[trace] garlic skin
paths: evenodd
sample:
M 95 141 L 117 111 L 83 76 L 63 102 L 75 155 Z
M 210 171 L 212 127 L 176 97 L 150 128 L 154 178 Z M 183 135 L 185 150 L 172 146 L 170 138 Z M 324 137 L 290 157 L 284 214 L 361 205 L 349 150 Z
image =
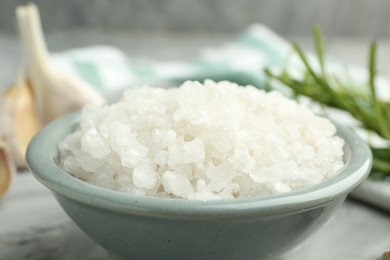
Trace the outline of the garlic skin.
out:
M 6 144 L 0 139 L 0 198 L 4 195 L 9 188 L 12 179 L 12 175 L 16 172 L 15 171 L 14 165 L 11 159 L 11 157 L 8 151 Z
M 36 110 L 35 101 L 31 87 L 25 79 L 19 79 L 15 85 L 9 88 L 2 94 L 0 102 L 1 120 L 2 125 L 7 126 L 0 129 L 0 136 L 8 146 L 10 154 L 18 167 L 25 167 L 25 155 L 27 148 L 29 142 L 36 133 L 41 129 L 42 125 Z
M 46 123 L 60 116 L 79 109 L 86 104 L 103 104 L 105 100 L 104 96 L 87 83 L 78 78 L 70 75 L 66 75 L 56 70 L 51 63 L 49 54 L 44 39 L 38 10 L 35 4 L 30 3 L 24 6 L 18 6 L 16 10 L 17 21 L 24 51 L 26 76 L 28 81 L 31 85 L 35 99 L 37 112 L 42 123 Z
M 0 94 L 0 138 L 1 144 L 0 149 L 0 191 L 5 190 L 8 185 L 11 171 L 15 163 L 18 168 L 26 168 L 25 155 L 29 141 L 45 124 L 58 117 L 73 111 L 78 110 L 86 104 L 101 104 L 105 102 L 104 96 L 85 82 L 75 77 L 63 74 L 55 69 L 51 63 L 44 39 L 37 7 L 31 3 L 24 6 L 17 6 L 16 15 L 24 53 L 25 62 L 23 76 L 18 79 L 15 84 Z

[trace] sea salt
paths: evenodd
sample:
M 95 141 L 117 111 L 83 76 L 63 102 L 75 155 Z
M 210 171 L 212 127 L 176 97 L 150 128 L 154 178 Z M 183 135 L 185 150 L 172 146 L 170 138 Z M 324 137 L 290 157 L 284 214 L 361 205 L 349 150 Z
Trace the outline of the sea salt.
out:
M 140 188 L 151 189 L 156 185 L 157 181 L 157 176 L 155 171 L 150 165 L 146 164 L 142 164 L 133 169 L 133 184 Z
M 230 82 L 215 82 L 207 80 L 203 83 L 188 81 L 178 88 L 166 89 L 155 88 L 146 86 L 127 90 L 120 101 L 114 104 L 97 107 L 88 106 L 83 109 L 76 129 L 59 143 L 59 165 L 67 172 L 78 178 L 102 187 L 141 196 L 203 200 L 228 199 L 282 193 L 317 184 L 337 174 L 344 167 L 343 156 L 344 140 L 336 135 L 336 128 L 328 119 L 315 115 L 308 107 L 301 105 L 277 92 L 266 92 L 250 86 L 242 87 Z
M 193 186 L 188 179 L 183 176 L 183 175 L 168 171 L 166 171 L 162 176 L 162 184 L 166 192 L 179 197 L 188 197 L 192 192 L 193 194 L 194 190 Z

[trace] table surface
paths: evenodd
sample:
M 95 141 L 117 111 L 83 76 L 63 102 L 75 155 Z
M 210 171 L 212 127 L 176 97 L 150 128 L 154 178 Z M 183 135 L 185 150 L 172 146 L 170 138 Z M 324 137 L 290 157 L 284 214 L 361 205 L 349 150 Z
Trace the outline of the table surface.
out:
M 77 259 L 107 259 L 107 252 L 89 238 L 73 223 L 56 202 L 49 191 L 34 179 L 31 174 L 24 172 L 15 176 L 10 190 L 0 202 L 0 260 Z M 342 206 L 323 227 L 297 249 L 289 254 L 288 259 L 333 259 L 356 260 L 377 259 L 390 245 L 390 213 L 353 200 L 348 198 Z M 59 32 L 47 36 L 49 49 L 57 52 L 68 49 L 99 44 L 109 44 L 119 47 L 133 59 L 144 58 L 163 60 L 182 59 L 186 60 L 195 58 L 201 48 L 209 46 L 219 46 L 233 37 L 232 35 L 158 35 L 136 34 L 117 32 L 74 31 L 72 32 Z M 0 89 L 11 84 L 20 71 L 21 65 L 21 54 L 20 47 L 16 38 L 10 35 L 0 34 Z M 370 41 L 363 39 L 349 39 L 338 38 L 329 40 L 332 54 L 345 60 L 360 65 L 364 65 L 367 54 L 367 47 Z M 380 71 L 386 76 L 390 76 L 390 43 L 386 40 L 380 40 L 379 63 Z M 307 38 L 293 37 L 287 37 L 296 40 L 310 50 L 310 42 Z

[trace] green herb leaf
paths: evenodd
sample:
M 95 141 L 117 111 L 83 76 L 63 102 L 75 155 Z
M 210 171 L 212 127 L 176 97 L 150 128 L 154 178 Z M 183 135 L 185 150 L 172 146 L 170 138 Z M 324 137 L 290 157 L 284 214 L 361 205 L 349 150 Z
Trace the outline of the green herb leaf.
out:
M 354 88 L 339 80 L 336 75 L 332 75 L 326 71 L 326 67 L 324 47 L 320 27 L 316 26 L 313 29 L 313 39 L 320 70 L 316 70 L 310 62 L 307 56 L 297 43 L 293 43 L 292 46 L 303 64 L 306 70 L 302 79 L 296 79 L 285 70 L 278 74 L 274 73 L 269 69 L 263 70 L 270 79 L 274 79 L 290 88 L 295 96 L 306 96 L 322 105 L 336 108 L 347 112 L 361 123 L 361 126 L 367 130 L 375 133 L 386 140 L 390 142 L 390 104 L 379 99 L 375 85 L 376 69 L 377 43 L 373 42 L 370 47 L 368 63 L 368 68 L 369 76 L 367 85 L 359 88 Z M 376 178 L 383 178 L 390 175 L 390 146 L 380 149 L 373 147 L 372 148 L 374 158 L 372 175 Z

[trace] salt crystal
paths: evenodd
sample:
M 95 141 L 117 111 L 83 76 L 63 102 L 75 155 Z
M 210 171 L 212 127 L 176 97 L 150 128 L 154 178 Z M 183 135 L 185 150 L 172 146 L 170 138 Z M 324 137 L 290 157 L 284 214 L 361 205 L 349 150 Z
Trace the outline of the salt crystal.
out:
M 69 155 L 71 156 L 68 156 L 61 161 L 61 167 L 66 171 L 77 176 L 79 178 L 83 180 L 89 180 L 93 174 L 92 172 L 86 171 L 83 169 L 81 167 L 79 163 L 73 155 Z
M 186 178 L 182 176 L 169 171 L 166 171 L 162 176 L 162 184 L 164 187 L 165 191 L 179 197 L 185 198 L 190 194 L 194 192 L 194 189 L 191 183 Z
M 190 120 L 191 124 L 196 125 L 201 125 L 206 123 L 210 120 L 209 113 L 203 109 L 199 109 L 199 111 L 198 111 L 191 116 Z
M 136 137 L 132 134 L 130 127 L 123 123 L 114 121 L 109 127 L 110 129 L 110 134 L 109 138 L 110 142 L 110 146 L 113 151 L 120 152 L 122 147 L 131 145 L 134 141 Z
M 196 181 L 196 185 L 195 187 L 197 192 L 201 192 L 206 191 L 206 185 L 207 187 L 206 181 L 202 179 L 198 179 L 197 183 Z
M 311 125 L 317 129 L 322 133 L 328 136 L 331 136 L 335 134 L 336 133 L 336 129 L 334 125 L 327 119 L 319 117 L 314 117 L 312 122 Z
M 311 183 L 317 183 L 321 182 L 324 178 L 324 176 L 318 172 L 307 168 L 305 167 L 299 167 L 296 171 L 296 178 L 299 178 Z
M 181 175 L 190 181 L 194 180 L 193 179 L 193 170 L 191 166 L 187 164 L 177 164 L 175 168 L 175 173 Z
M 295 174 L 297 171 L 297 164 L 293 161 L 288 161 L 286 162 L 268 167 L 259 167 L 255 170 L 250 173 L 250 177 L 256 182 L 260 183 L 265 182 L 280 182 L 284 181 L 288 179 L 295 178 Z
M 180 121 L 184 118 L 184 114 L 182 109 L 179 109 L 175 111 L 172 117 L 174 121 Z
M 81 139 L 81 146 L 83 150 L 91 154 L 93 157 L 101 159 L 107 155 L 111 152 L 111 150 L 108 146 L 105 141 L 96 129 L 97 128 L 91 127 L 85 133 Z
M 249 154 L 248 150 L 239 149 L 234 151 L 233 162 L 233 166 L 232 164 L 233 169 L 237 170 L 241 170 L 246 173 L 249 173 L 253 171 L 256 165 L 256 162 L 254 158 Z
M 205 156 L 204 145 L 203 141 L 199 138 L 196 138 L 192 140 L 192 141 L 184 143 L 181 158 L 181 162 L 189 164 L 190 163 L 196 163 L 196 162 L 204 160 Z
M 281 182 L 275 182 L 271 183 L 267 183 L 269 186 L 273 194 L 274 193 L 282 193 L 291 191 L 291 187 L 288 185 Z
M 300 135 L 300 125 L 295 125 L 288 121 L 282 124 L 281 125 L 281 129 L 280 133 L 286 142 L 291 143 L 296 140 L 299 139 Z
M 139 196 L 146 196 L 148 195 L 145 189 L 144 188 L 140 188 L 133 184 L 132 178 L 131 178 L 127 176 L 121 176 L 121 177 L 116 179 L 116 190 L 134 195 Z
M 155 170 L 150 166 L 148 165 L 143 165 L 141 164 L 134 169 L 133 174 L 133 183 L 138 187 L 147 189 L 151 189 L 155 186 L 157 182 L 157 178 Z
M 172 130 L 164 131 L 166 130 L 158 129 L 154 129 L 152 133 L 152 140 L 156 143 L 162 143 L 160 144 L 164 147 L 166 147 L 174 141 L 176 137 L 176 132 Z
M 93 175 L 89 180 L 90 182 L 94 184 L 98 184 L 99 186 L 111 189 L 115 188 L 114 187 L 113 173 L 111 168 L 108 164 L 104 164 L 104 165 L 95 171 Z
M 133 184 L 132 176 L 129 174 L 118 174 L 118 176 L 115 180 L 115 182 L 116 190 L 123 191 L 127 192 L 132 190 L 132 187 L 136 185 Z
M 229 137 L 222 133 L 218 132 L 211 134 L 210 137 L 211 142 L 216 150 L 220 152 L 225 152 L 229 151 L 232 147 L 232 143 L 230 142 Z
M 146 158 L 146 157 L 148 153 L 148 148 L 136 142 L 133 142 L 130 146 L 126 146 L 121 148 L 120 155 L 122 165 L 130 167 L 135 167 L 142 159 Z
M 84 151 L 75 151 L 74 153 L 75 159 L 76 157 L 77 162 L 83 170 L 90 172 L 94 172 L 96 171 L 103 165 L 104 161 L 97 158 L 91 157 L 90 154 Z
M 59 164 L 64 170 L 81 179 L 103 187 L 141 196 L 152 196 L 162 198 L 180 198 L 204 200 L 238 198 L 250 196 L 264 196 L 269 194 L 286 192 L 316 184 L 337 174 L 343 169 L 344 140 L 336 136 L 336 128 L 328 119 L 316 116 L 310 109 L 289 99 L 278 92 L 266 92 L 251 86 L 242 87 L 228 81 L 216 82 L 207 79 L 204 83 L 186 81 L 180 88 L 161 89 L 146 87 L 128 89 L 116 104 L 97 106 L 88 106 L 84 108 L 74 132 L 65 137 L 59 144 Z
M 328 178 L 332 177 L 338 173 L 344 166 L 344 163 L 342 161 L 338 160 L 337 160 L 333 162 L 332 162 L 328 169 L 326 177 Z
M 233 170 L 228 168 L 228 166 L 225 162 L 225 164 L 221 164 L 215 167 L 211 166 L 207 167 L 206 171 L 205 173 L 209 180 L 210 180 L 207 186 L 210 190 L 215 192 L 219 192 L 226 188 L 226 187 L 231 185 L 231 182 L 235 175 Z
M 222 199 L 221 196 L 217 195 L 212 192 L 208 191 L 203 191 L 205 192 L 195 192 L 188 195 L 188 199 L 193 200 L 199 200 L 203 201 L 212 200 L 218 200 Z
M 168 149 L 168 159 L 167 163 L 170 168 L 173 169 L 175 168 L 177 164 L 181 162 L 182 150 L 183 145 L 184 141 L 183 138 L 179 138 L 181 139 L 177 139 L 174 143 L 167 147 Z
M 65 137 L 65 139 L 61 142 L 59 143 L 58 147 L 60 151 L 69 151 L 73 152 L 77 150 L 80 150 L 81 148 L 80 138 L 82 138 L 83 132 L 80 130 L 76 130 L 76 131 L 72 133 Z
M 160 143 L 161 141 L 161 137 L 163 133 L 164 130 L 160 129 L 154 129 L 152 132 L 152 140 L 156 143 Z
M 176 137 L 176 132 L 172 130 L 169 130 L 165 132 L 161 139 L 161 142 L 164 147 L 168 145 L 170 143 L 174 141 Z
M 162 166 L 166 165 L 168 158 L 168 152 L 164 150 L 160 151 L 158 151 L 155 155 L 153 159 L 154 162 L 160 166 Z

